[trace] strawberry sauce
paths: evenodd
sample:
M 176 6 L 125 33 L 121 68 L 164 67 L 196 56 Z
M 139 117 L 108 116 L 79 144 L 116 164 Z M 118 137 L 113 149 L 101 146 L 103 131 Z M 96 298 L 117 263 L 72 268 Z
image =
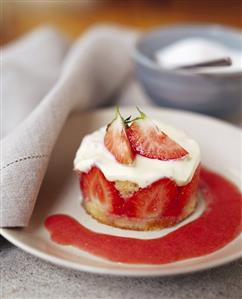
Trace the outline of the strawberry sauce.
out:
M 199 187 L 202 193 L 206 203 L 206 208 L 202 215 L 197 219 L 185 225 L 163 237 L 155 239 L 144 240 L 107 235 L 94 232 L 86 228 L 70 216 L 61 214 L 49 216 L 45 221 L 45 225 L 50 234 L 53 241 L 62 245 L 70 245 L 98 256 L 117 262 L 141 264 L 162 264 L 205 255 L 213 252 L 221 248 L 238 236 L 242 229 L 241 218 L 241 209 L 242 197 L 240 192 L 234 185 L 224 178 L 217 174 L 202 168 L 201 170 Z

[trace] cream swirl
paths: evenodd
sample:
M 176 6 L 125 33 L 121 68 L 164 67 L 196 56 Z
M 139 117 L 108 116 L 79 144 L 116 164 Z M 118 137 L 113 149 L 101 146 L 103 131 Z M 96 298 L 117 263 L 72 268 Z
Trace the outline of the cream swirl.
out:
M 174 180 L 178 186 L 183 186 L 190 182 L 196 169 L 200 162 L 200 150 L 198 144 L 194 140 L 187 137 L 185 133 L 172 127 L 157 121 L 155 121 L 162 131 L 166 133 L 169 137 L 175 141 L 186 150 L 189 154 L 182 159 L 162 161 L 162 160 L 147 158 L 137 154 L 134 163 L 130 166 L 124 165 L 117 162 L 113 155 L 107 150 L 104 144 L 105 127 L 102 128 L 84 137 L 78 150 L 74 162 L 74 169 L 81 172 L 88 172 L 94 164 L 101 170 L 109 181 L 123 181 L 127 180 L 136 183 L 143 188 L 160 179 L 166 177 Z

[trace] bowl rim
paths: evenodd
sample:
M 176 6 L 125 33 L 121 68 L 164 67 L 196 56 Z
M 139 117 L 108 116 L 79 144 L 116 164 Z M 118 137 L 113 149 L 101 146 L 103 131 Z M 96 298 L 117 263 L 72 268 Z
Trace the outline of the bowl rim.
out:
M 230 26 L 226 26 L 214 23 L 179 23 L 181 24 L 168 25 L 160 27 L 156 27 L 155 29 L 142 33 L 136 41 L 134 46 L 134 50 L 132 54 L 132 58 L 138 63 L 152 70 L 157 71 L 163 74 L 170 74 L 191 77 L 195 77 L 193 76 L 200 77 L 220 77 L 218 78 L 224 77 L 229 78 L 237 76 L 242 76 L 242 71 L 232 72 L 229 73 L 225 72 L 206 73 L 198 72 L 191 72 L 190 70 L 182 69 L 170 69 L 161 67 L 158 63 L 156 63 L 145 55 L 140 51 L 140 45 L 142 41 L 150 35 L 163 31 L 163 30 L 179 28 L 188 29 L 192 28 L 197 29 L 206 29 L 222 31 L 226 30 L 231 32 L 234 34 L 238 35 L 238 39 L 240 36 L 242 42 L 242 31 L 236 28 Z

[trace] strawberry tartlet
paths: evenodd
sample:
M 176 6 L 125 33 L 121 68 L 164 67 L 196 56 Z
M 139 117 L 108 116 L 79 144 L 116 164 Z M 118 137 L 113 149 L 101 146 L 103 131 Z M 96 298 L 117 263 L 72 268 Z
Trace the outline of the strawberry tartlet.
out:
M 84 137 L 75 157 L 74 164 L 75 171 L 79 174 L 81 191 L 83 196 L 82 205 L 89 214 L 100 222 L 117 227 L 136 230 L 153 230 L 171 226 L 176 224 L 184 219 L 194 212 L 197 202 L 197 193 L 200 165 L 200 150 L 198 144 L 193 140 L 189 138 L 182 132 L 159 121 L 151 119 L 138 109 L 139 116 L 133 119 L 129 117 L 124 119 L 117 108 L 114 120 L 108 125 Z

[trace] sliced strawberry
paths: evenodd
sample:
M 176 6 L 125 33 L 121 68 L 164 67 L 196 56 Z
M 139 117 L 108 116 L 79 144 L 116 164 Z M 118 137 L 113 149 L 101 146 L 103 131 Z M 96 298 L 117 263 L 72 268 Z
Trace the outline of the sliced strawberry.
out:
M 115 118 L 107 127 L 106 133 L 104 139 L 104 143 L 106 147 L 113 155 L 118 162 L 122 164 L 130 164 L 134 161 L 135 155 L 128 139 L 126 129 L 126 125 L 124 120 L 121 116 L 117 107 L 116 117 Z
M 108 212 L 116 214 L 121 214 L 122 207 L 123 201 L 120 197 L 113 183 L 108 181 L 105 177 L 100 169 L 94 166 L 88 173 L 82 173 L 80 178 L 80 182 L 83 195 L 85 201 L 94 200 L 99 200 L 100 202 L 105 208 Z
M 167 178 L 165 178 L 156 182 L 145 188 L 143 188 L 138 191 L 130 198 L 124 203 L 124 207 L 123 212 L 125 214 L 129 217 L 146 218 L 159 218 L 162 214 L 164 209 L 169 203 L 171 201 L 177 196 L 177 188 L 175 182 Z
M 165 133 L 160 130 L 158 126 L 147 117 L 144 113 L 140 111 L 141 117 L 134 120 L 130 126 L 127 131 L 128 138 L 134 151 L 141 155 L 152 159 L 167 160 L 179 159 L 182 158 L 188 154 L 188 152 L 178 144 L 167 136 Z
M 163 214 L 165 216 L 173 217 L 177 217 L 182 213 L 184 206 L 186 206 L 188 202 L 195 194 L 197 190 L 199 179 L 200 170 L 201 166 L 198 166 L 194 174 L 192 179 L 187 185 L 178 187 L 178 195 L 174 200 L 169 202 L 169 203 L 166 207 Z

